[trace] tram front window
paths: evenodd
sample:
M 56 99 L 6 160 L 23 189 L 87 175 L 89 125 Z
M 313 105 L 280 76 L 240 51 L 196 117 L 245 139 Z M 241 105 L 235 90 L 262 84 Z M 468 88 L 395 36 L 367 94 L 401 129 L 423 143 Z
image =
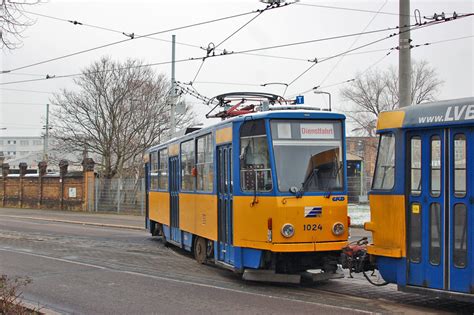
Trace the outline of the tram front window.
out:
M 341 191 L 343 187 L 342 134 L 341 122 L 331 121 L 271 120 L 271 126 L 277 178 L 279 191 L 287 192 L 294 187 L 303 192 L 324 192 Z

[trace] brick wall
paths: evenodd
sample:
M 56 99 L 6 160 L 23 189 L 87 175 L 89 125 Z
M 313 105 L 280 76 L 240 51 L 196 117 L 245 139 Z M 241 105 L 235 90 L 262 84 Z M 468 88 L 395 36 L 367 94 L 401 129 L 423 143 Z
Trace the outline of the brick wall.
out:
M 2 173 L 0 177 L 0 206 L 4 207 L 21 208 L 56 209 L 78 211 L 86 211 L 91 198 L 95 197 L 89 193 L 95 189 L 87 186 L 93 185 L 93 181 L 87 180 L 94 176 L 94 163 L 92 159 L 86 159 L 83 163 L 83 171 L 67 173 L 68 163 L 64 160 L 59 163 L 60 170 L 60 174 L 46 174 L 47 165 L 44 161 L 39 163 L 38 174 L 26 174 L 27 167 L 26 163 L 20 163 L 20 174 L 10 174 L 8 163 L 2 163 Z

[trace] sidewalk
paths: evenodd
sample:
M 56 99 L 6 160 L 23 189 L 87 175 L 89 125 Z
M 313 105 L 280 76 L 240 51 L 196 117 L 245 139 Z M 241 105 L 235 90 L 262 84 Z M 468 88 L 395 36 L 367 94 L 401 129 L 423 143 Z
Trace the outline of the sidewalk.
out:
M 85 212 L 79 212 L 55 210 L 32 209 L 12 208 L 0 208 L 0 220 L 4 217 L 46 221 L 88 225 L 112 227 L 139 230 L 145 230 L 145 219 L 143 216 L 110 214 L 105 213 Z

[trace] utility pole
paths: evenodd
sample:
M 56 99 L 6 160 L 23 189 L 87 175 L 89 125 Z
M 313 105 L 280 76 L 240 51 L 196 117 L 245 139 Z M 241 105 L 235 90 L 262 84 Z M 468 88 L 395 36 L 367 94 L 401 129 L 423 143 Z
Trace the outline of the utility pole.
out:
M 399 0 L 399 25 L 400 29 L 399 42 L 399 106 L 402 107 L 410 106 L 412 102 L 411 97 L 411 49 L 410 47 L 411 43 L 409 27 L 410 23 L 410 0 Z
M 175 116 L 176 104 L 176 92 L 175 71 L 175 41 L 176 35 L 172 35 L 172 62 L 171 83 L 171 94 L 170 115 L 170 138 L 174 137 L 174 135 L 176 131 L 176 120 Z
M 46 118 L 45 133 L 43 147 L 43 161 L 48 161 L 48 147 L 49 129 L 49 104 L 46 104 Z

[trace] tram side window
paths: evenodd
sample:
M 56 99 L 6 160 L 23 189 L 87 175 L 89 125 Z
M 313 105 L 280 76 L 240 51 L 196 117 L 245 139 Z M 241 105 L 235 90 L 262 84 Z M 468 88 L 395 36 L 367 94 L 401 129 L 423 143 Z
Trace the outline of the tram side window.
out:
M 265 128 L 265 124 L 263 120 L 255 120 L 243 123 L 240 132 L 240 165 L 241 187 L 243 191 L 272 191 L 272 178 L 269 157 L 268 143 Z
M 455 266 L 459 268 L 464 268 L 467 264 L 467 240 L 468 236 L 467 231 L 467 213 L 465 204 L 459 203 L 454 206 L 454 223 L 453 256 L 453 261 Z
M 195 177 L 193 176 L 194 158 L 194 141 L 192 140 L 181 143 L 181 190 L 186 191 L 193 191 L 194 189 Z
M 439 265 L 441 260 L 441 207 L 439 203 L 435 202 L 430 205 L 430 236 L 429 259 L 431 264 L 435 265 Z
M 457 134 L 454 138 L 454 193 L 456 197 L 464 197 L 466 194 L 466 139 L 464 134 Z
M 392 133 L 388 133 L 386 134 L 382 134 L 380 138 L 378 153 L 375 172 L 372 189 L 381 189 L 385 190 L 393 188 L 394 184 L 395 176 L 395 135 Z
M 441 185 L 441 141 L 439 136 L 433 136 L 431 139 L 431 161 L 430 166 L 431 170 L 430 175 L 431 176 L 430 181 L 430 191 L 433 197 L 440 197 Z
M 155 191 L 158 187 L 158 152 L 154 152 L 150 153 L 150 189 Z
M 197 142 L 197 158 L 196 162 L 197 176 L 197 185 L 196 189 L 199 191 L 213 191 L 213 179 L 214 175 L 213 158 L 213 153 L 212 134 L 208 134 L 197 139 L 196 144 Z
M 421 184 L 422 170 L 421 163 L 422 159 L 421 148 L 422 143 L 421 138 L 417 137 L 412 137 L 410 143 L 411 143 L 410 152 L 411 150 L 410 169 L 411 180 L 410 183 L 410 190 L 412 195 L 417 196 L 421 195 Z
M 163 149 L 158 152 L 158 189 L 163 190 L 167 190 L 168 188 L 168 154 L 167 149 Z

